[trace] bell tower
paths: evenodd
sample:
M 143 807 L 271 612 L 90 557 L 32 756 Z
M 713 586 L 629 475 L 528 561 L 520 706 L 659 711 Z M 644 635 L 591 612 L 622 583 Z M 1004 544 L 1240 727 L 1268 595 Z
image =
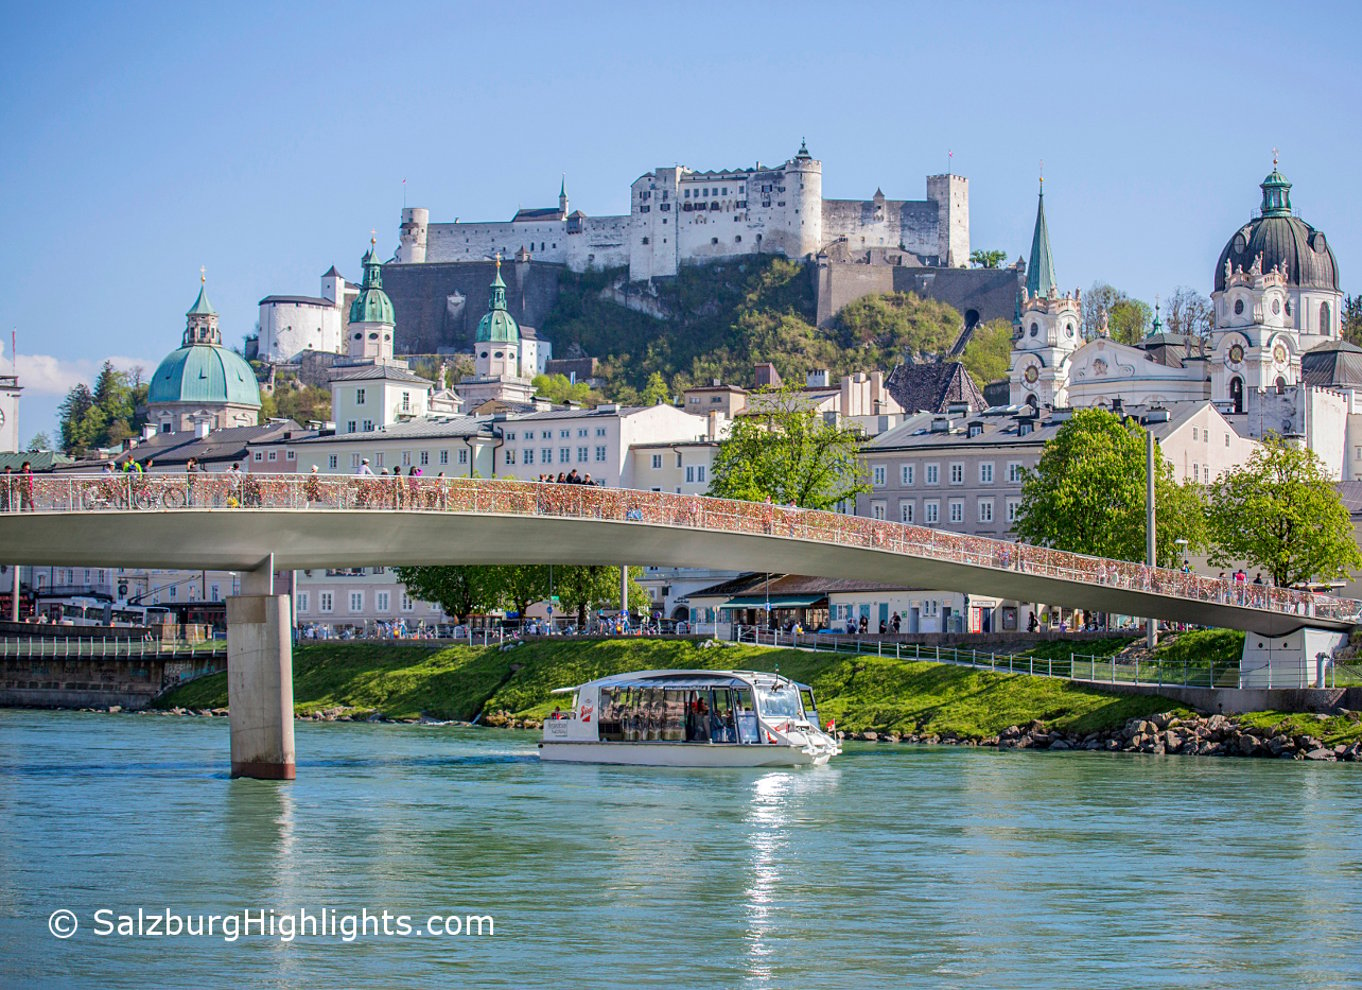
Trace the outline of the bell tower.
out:
M 1081 310 L 1079 294 L 1059 295 L 1044 206 L 1042 177 L 1026 283 L 1021 292 L 1010 374 L 1009 402 L 1016 405 L 1027 404 L 1038 410 L 1067 406 L 1068 402 L 1069 359 L 1081 344 Z

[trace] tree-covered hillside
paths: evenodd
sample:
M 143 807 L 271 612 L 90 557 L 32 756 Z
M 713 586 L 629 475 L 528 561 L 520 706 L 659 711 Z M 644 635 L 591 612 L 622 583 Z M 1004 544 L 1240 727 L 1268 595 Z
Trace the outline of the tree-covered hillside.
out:
M 751 386 L 753 364 L 770 361 L 786 379 L 802 380 L 807 371 L 826 368 L 836 375 L 858 371 L 887 370 L 909 358 L 928 359 L 947 354 L 962 328 L 961 316 L 950 305 L 902 293 L 864 298 L 846 307 L 832 329 L 816 328 L 812 274 L 799 262 L 771 257 L 738 262 L 684 267 L 676 279 L 658 280 L 651 291 L 633 289 L 640 304 L 664 316 L 640 312 L 617 301 L 612 289 L 619 284 L 621 272 L 562 273 L 557 304 L 542 328 L 560 357 L 581 353 L 599 358 L 608 396 L 626 402 L 637 401 L 652 374 L 661 373 L 674 395 L 686 387 L 718 378 L 728 383 Z

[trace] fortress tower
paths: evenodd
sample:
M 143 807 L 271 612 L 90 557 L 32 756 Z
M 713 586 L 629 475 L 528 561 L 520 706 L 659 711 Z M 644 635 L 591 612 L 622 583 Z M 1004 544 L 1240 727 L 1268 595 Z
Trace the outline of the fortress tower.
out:
M 938 264 L 943 267 L 968 268 L 970 253 L 969 222 L 969 190 L 967 177 L 952 174 L 927 176 L 927 199 L 937 204 L 938 222 Z
M 806 142 L 802 139 L 798 153 L 785 165 L 786 181 L 790 194 L 785 220 L 789 232 L 786 238 L 787 255 L 794 258 L 812 257 L 817 255 L 823 245 L 822 198 L 822 162 L 811 157 Z
M 400 263 L 425 263 L 427 256 L 427 245 L 429 222 L 429 210 L 424 208 L 403 208 L 401 216 L 400 239 L 396 259 Z

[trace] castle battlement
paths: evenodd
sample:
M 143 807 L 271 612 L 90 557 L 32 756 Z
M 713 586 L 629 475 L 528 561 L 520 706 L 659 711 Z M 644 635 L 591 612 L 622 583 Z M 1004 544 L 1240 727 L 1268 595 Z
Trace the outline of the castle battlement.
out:
M 565 182 L 556 207 L 519 209 L 509 221 L 431 223 L 427 208 L 403 209 L 397 263 L 480 262 L 499 254 L 561 264 L 574 271 L 628 266 L 632 281 L 677 275 L 680 266 L 764 254 L 810 259 L 831 245 L 842 243 L 855 250 L 885 248 L 909 251 L 925 266 L 966 267 L 969 254 L 968 179 L 954 175 L 927 176 L 925 200 L 888 200 L 880 190 L 868 201 L 822 199 L 822 165 L 802 144 L 796 155 L 778 165 L 699 171 L 681 165 L 660 167 L 641 175 L 631 185 L 629 215 L 593 217 L 579 211 L 569 213 Z

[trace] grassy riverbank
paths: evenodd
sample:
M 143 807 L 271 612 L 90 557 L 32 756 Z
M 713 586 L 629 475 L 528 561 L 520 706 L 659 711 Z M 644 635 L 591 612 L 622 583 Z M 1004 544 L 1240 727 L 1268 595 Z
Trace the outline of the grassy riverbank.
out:
M 298 646 L 294 653 L 294 706 L 299 715 L 340 708 L 362 715 L 378 712 L 391 719 L 426 717 L 469 720 L 481 713 L 508 712 L 515 718 L 541 718 L 562 700 L 549 692 L 609 674 L 645 669 L 686 668 L 775 670 L 814 686 L 823 718 L 835 717 L 842 730 L 985 737 L 1037 719 L 1056 729 L 1079 734 L 1122 725 L 1131 718 L 1179 708 L 1175 702 L 1156 696 L 1121 697 L 1047 678 L 993 673 L 924 662 L 729 645 L 706 647 L 682 640 L 536 641 L 513 649 L 348 643 Z M 199 679 L 163 696 L 158 707 L 219 708 L 227 705 L 226 675 L 220 674 Z

